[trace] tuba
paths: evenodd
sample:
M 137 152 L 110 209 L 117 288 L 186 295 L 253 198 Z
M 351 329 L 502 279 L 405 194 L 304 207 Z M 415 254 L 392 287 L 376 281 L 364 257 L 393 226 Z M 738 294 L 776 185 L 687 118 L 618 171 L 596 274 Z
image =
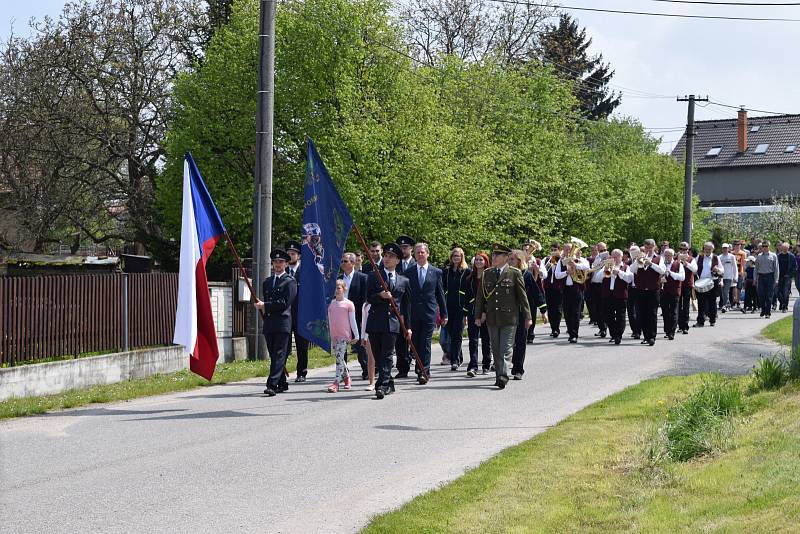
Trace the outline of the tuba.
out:
M 576 284 L 584 284 L 590 274 L 586 271 L 577 269 L 575 261 L 580 250 L 588 246 L 585 242 L 575 237 L 571 237 L 570 240 L 572 247 L 566 259 L 569 263 L 568 268 L 568 273 Z

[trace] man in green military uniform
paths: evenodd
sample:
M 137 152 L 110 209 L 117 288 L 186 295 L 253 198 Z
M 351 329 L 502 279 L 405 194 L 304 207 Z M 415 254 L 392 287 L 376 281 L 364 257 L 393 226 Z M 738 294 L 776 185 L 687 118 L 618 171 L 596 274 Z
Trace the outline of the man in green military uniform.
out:
M 522 271 L 506 264 L 511 250 L 506 246 L 495 244 L 493 248 L 493 268 L 487 270 L 484 274 L 475 299 L 475 324 L 480 327 L 482 323 L 486 322 L 490 338 L 496 373 L 496 386 L 503 389 L 508 381 L 514 340 L 520 311 L 524 312 L 526 330 L 532 325 L 531 313 L 526 293 Z

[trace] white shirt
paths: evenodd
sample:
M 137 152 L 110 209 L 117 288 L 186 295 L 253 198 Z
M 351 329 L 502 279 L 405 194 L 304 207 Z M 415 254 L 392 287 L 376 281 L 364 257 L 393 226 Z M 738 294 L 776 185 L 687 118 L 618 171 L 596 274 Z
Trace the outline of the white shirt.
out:
M 664 274 L 665 270 L 666 270 L 663 263 L 663 258 L 660 256 L 657 257 L 657 261 L 653 261 L 655 254 L 650 254 L 646 257 L 653 263 L 648 267 L 641 267 L 644 271 L 648 268 L 652 269 L 659 274 Z M 634 273 L 636 273 L 640 267 L 638 261 L 633 261 L 630 270 Z
M 572 278 L 563 266 L 563 261 L 559 261 L 556 266 L 555 275 L 555 279 L 562 279 L 566 278 L 566 285 L 570 286 L 574 285 Z M 577 258 L 575 261 L 576 266 L 576 270 L 587 270 L 590 268 L 589 264 L 587 260 L 583 258 Z
M 591 283 L 602 283 L 604 278 L 604 269 L 600 268 L 604 262 L 608 258 L 607 254 L 605 257 L 598 255 L 595 259 L 592 265 L 592 269 L 599 269 L 592 273 Z
M 695 258 L 691 258 L 690 260 L 686 262 L 685 267 L 687 269 L 693 273 L 697 273 L 698 268 L 697 263 Z
M 686 274 L 683 265 L 679 263 L 679 268 L 678 272 L 674 272 L 669 268 L 665 270 L 666 275 L 678 281 L 684 281 Z
M 630 285 L 634 279 L 634 274 L 629 270 L 621 271 L 622 264 L 620 264 L 615 266 L 616 269 L 620 269 L 617 274 L 613 274 L 613 269 L 612 271 L 612 275 L 610 279 L 610 283 L 609 288 L 613 291 L 615 284 L 616 279 L 619 278 Z M 600 271 L 602 273 L 604 272 Z
M 349 290 L 352 280 L 354 271 L 349 274 L 345 273 L 343 273 L 343 274 L 342 280 L 343 279 L 345 283 L 345 292 L 344 294 L 345 298 L 348 298 Z
M 700 279 L 708 278 L 712 278 L 712 272 L 713 254 L 710 256 L 705 256 L 703 263 L 703 267 L 702 271 L 699 276 Z
M 507 262 L 506 264 L 499 268 L 499 274 L 502 275 L 504 271 L 508 266 Z
M 737 278 L 738 274 L 738 270 L 736 264 L 736 260 L 734 255 L 730 253 L 724 253 L 719 255 L 719 261 L 723 268 L 723 279 L 728 280 L 733 280 Z

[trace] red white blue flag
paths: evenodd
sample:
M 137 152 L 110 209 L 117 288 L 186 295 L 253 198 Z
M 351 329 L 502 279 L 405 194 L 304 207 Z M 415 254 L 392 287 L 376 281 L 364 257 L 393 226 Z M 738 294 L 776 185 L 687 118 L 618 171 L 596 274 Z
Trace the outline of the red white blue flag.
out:
M 190 370 L 208 380 L 212 379 L 219 353 L 205 266 L 216 244 L 226 231 L 192 156 L 187 153 L 184 166 L 182 216 L 178 296 L 173 343 L 183 345 L 190 356 L 189 365 Z

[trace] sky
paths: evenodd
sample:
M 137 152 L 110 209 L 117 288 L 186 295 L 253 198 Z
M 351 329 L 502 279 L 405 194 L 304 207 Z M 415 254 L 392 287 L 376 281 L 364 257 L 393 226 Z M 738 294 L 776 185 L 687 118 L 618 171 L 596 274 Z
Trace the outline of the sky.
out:
M 713 102 L 783 113 L 800 113 L 800 71 L 795 60 L 800 30 L 800 22 L 766 22 L 673 18 L 573 11 L 567 10 L 584 26 L 593 41 L 592 52 L 601 54 L 615 72 L 612 89 L 622 92 L 622 103 L 614 115 L 636 118 L 662 140 L 661 150 L 670 151 L 681 136 L 686 121 L 687 103 L 676 101 L 676 97 L 691 94 L 710 97 Z M 604 9 L 721 16 L 800 19 L 800 6 L 763 6 L 690 5 L 649 0 L 562 0 L 563 5 Z M 59 16 L 65 0 L 0 0 L 0 40 L 6 40 L 13 26 L 15 34 L 28 35 L 28 20 L 32 17 Z M 736 117 L 736 110 L 712 104 L 697 103 L 696 121 Z M 750 116 L 761 115 L 751 110 Z

